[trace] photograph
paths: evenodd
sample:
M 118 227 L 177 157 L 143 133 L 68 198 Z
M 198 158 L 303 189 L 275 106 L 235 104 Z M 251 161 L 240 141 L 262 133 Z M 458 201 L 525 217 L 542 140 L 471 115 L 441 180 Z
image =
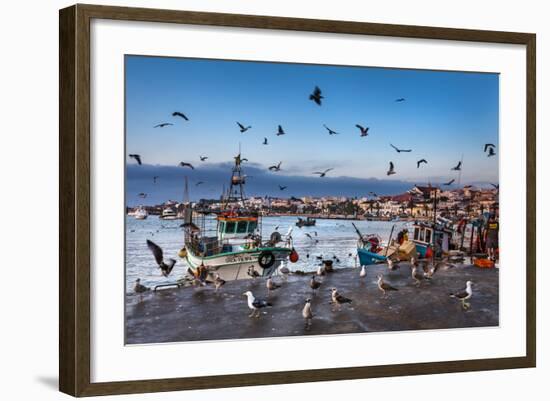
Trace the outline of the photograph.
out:
M 177 342 L 370 333 L 429 329 L 436 330 L 499 326 L 499 73 L 387 68 L 377 66 L 333 65 L 174 57 L 126 54 L 124 60 L 125 142 L 125 265 L 125 345 Z

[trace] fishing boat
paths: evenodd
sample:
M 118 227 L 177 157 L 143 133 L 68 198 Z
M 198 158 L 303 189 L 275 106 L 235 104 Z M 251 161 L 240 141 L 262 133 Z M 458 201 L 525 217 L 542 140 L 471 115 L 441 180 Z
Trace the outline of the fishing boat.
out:
M 435 254 L 435 256 L 439 257 L 445 254 L 448 254 L 452 247 L 451 242 L 453 234 L 453 229 L 449 227 L 446 221 L 438 220 L 434 223 L 420 222 L 415 222 L 413 226 L 413 236 L 412 240 L 416 247 L 417 254 L 422 258 L 430 257 Z
M 160 219 L 167 220 L 175 220 L 178 218 L 176 212 L 171 208 L 167 208 L 163 209 L 162 213 L 159 217 Z
M 365 235 L 361 233 L 354 223 L 352 223 L 355 230 L 358 235 L 357 250 L 360 266 L 366 266 L 385 261 L 388 258 L 385 254 L 385 249 L 382 245 L 381 237 L 376 234 L 367 234 Z
M 148 213 L 146 209 L 141 206 L 137 208 L 133 214 L 134 218 L 138 220 L 144 220 L 148 217 Z
M 307 217 L 306 219 L 299 217 L 297 223 L 296 221 L 296 226 L 301 227 L 299 228 L 306 226 L 314 226 L 316 225 L 316 221 L 315 219 L 311 217 Z
M 267 277 L 278 273 L 278 267 L 284 262 L 289 261 L 294 262 L 298 261 L 298 255 L 292 245 L 291 227 L 285 236 L 276 231 L 271 234 L 268 240 L 263 240 L 262 233 L 261 215 L 258 211 L 247 208 L 245 204 L 244 186 L 246 179 L 241 167 L 241 158 L 239 153 L 235 160 L 228 192 L 224 195 L 221 209 L 214 211 L 207 209 L 191 209 L 189 203 L 183 226 L 185 235 L 185 248 L 179 253 L 187 262 L 191 273 L 196 276 L 205 268 L 209 274 L 218 273 L 222 279 L 227 280 L 250 279 L 259 276 Z

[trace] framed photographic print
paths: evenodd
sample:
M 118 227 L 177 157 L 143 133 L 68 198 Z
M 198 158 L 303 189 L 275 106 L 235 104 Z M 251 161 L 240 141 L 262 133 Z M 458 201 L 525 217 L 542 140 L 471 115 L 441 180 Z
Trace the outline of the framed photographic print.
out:
M 85 396 L 532 367 L 536 362 L 535 265 L 535 34 L 85 5 L 76 5 L 60 11 L 60 391 L 76 396 Z

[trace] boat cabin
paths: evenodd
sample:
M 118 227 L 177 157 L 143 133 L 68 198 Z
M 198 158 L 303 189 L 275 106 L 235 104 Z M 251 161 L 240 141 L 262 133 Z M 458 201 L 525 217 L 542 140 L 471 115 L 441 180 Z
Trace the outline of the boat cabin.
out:
M 452 230 L 444 227 L 435 227 L 429 224 L 418 223 L 414 225 L 413 242 L 415 243 L 417 252 L 420 256 L 422 258 L 426 257 L 427 250 L 430 248 L 434 251 L 436 256 L 441 256 L 441 255 L 449 252 L 451 244 Z
M 243 239 L 248 238 L 256 233 L 258 226 L 258 217 L 252 216 L 241 216 L 237 217 L 219 216 L 218 219 L 218 235 L 220 240 L 235 239 Z

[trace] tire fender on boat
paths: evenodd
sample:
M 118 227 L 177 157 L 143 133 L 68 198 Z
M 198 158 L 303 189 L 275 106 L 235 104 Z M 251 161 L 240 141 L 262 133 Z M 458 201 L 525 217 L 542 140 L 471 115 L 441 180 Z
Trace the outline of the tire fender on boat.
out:
M 274 254 L 270 251 L 262 251 L 258 257 L 258 263 L 262 268 L 266 269 L 272 267 L 275 262 L 275 258 Z

